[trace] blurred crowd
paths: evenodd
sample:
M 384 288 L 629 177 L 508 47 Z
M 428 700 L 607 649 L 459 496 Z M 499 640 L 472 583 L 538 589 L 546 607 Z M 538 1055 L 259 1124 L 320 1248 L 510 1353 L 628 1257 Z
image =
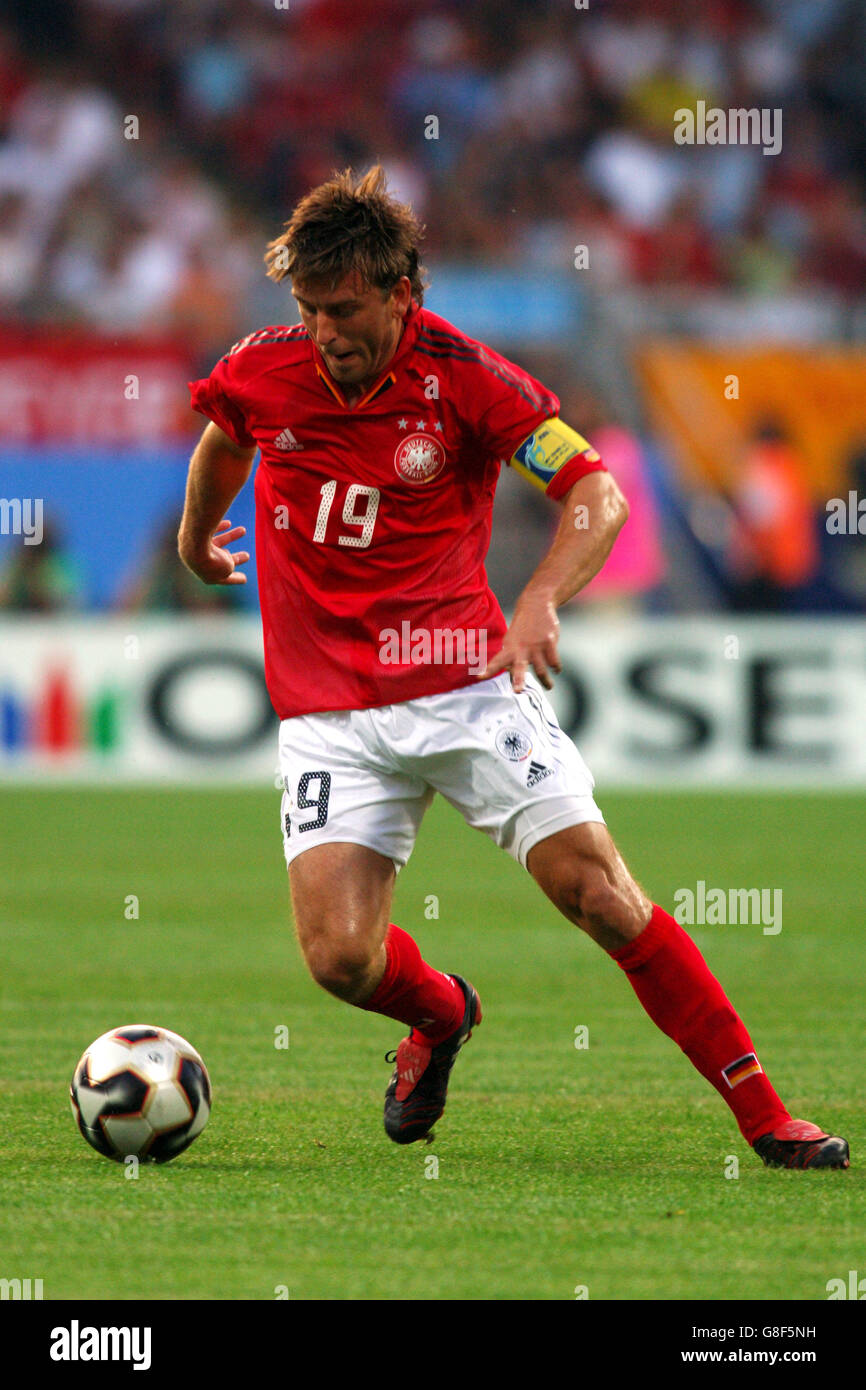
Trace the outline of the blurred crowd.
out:
M 866 288 L 866 4 L 855 0 L 592 0 L 584 10 L 563 0 L 49 0 L 7 0 L 0 22 L 0 323 L 170 336 L 186 344 L 201 373 L 249 327 L 285 318 L 286 292 L 265 279 L 262 252 L 304 192 L 338 168 L 384 162 L 392 189 L 427 223 L 426 260 L 477 262 L 515 270 L 568 271 L 577 245 L 589 246 L 592 290 L 654 286 L 691 296 L 698 289 L 777 295 L 800 288 L 848 300 Z M 643 443 L 567 373 L 557 379 L 525 353 L 520 360 L 560 393 L 564 417 L 579 422 L 629 489 L 634 542 L 598 578 L 585 601 L 669 608 L 706 581 L 707 603 L 737 608 L 866 608 L 862 540 L 834 547 L 848 568 L 828 584 L 822 518 L 808 510 L 793 448 L 769 420 L 744 460 L 732 496 L 712 499 L 711 521 L 690 516 L 686 494 L 664 496 Z M 489 569 L 502 603 L 512 603 L 549 537 L 551 513 L 516 480 L 503 476 Z M 75 607 L 80 589 L 62 534 L 52 533 L 41 547 L 24 550 L 0 576 L 0 606 L 29 612 Z M 673 112 L 700 102 L 719 108 L 782 108 L 782 150 L 767 156 L 758 145 L 677 145 Z M 200 611 L 238 598 L 206 590 L 178 566 L 171 523 L 152 538 L 150 564 L 115 597 L 119 607 Z M 798 560 L 774 547 L 772 531 L 780 515 L 801 541 Z M 690 544 L 701 552 L 684 582 L 683 563 Z M 851 472 L 863 483 L 862 450 Z M 680 537 L 663 536 L 681 518 Z
M 177 330 L 206 359 L 273 305 L 261 268 L 263 242 L 277 231 L 300 195 L 336 167 L 384 161 L 393 187 L 427 221 L 427 256 L 567 270 L 576 244 L 590 245 L 593 286 L 636 284 L 778 292 L 804 284 L 849 293 L 866 282 L 863 169 L 866 165 L 866 6 L 856 0 L 592 0 L 587 10 L 551 0 L 179 0 L 13 0 L 0 23 L 0 317 L 31 321 L 76 321 L 99 328 Z M 750 145 L 676 146 L 671 113 L 700 100 L 717 107 L 783 108 L 783 149 L 773 157 Z

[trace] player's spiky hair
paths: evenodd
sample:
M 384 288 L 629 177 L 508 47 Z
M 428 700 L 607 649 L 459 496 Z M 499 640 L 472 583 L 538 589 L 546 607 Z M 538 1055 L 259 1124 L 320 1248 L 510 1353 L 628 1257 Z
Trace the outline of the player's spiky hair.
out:
M 269 242 L 265 256 L 268 276 L 278 282 L 288 277 L 302 284 L 326 282 L 332 289 L 350 272 L 357 271 L 365 284 L 388 292 L 403 275 L 409 277 L 413 299 L 422 304 L 425 283 L 418 248 L 424 230 L 408 205 L 403 204 L 387 192 L 383 166 L 376 165 L 358 179 L 349 168 L 309 192 L 296 207 L 281 236 Z

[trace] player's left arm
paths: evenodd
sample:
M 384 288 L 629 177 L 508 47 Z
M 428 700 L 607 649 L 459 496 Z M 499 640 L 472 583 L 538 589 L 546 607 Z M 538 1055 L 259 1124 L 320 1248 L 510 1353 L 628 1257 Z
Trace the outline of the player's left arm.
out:
M 583 448 L 551 457 L 551 452 L 521 446 L 510 462 L 533 481 L 563 502 L 562 518 L 550 549 L 530 579 L 516 603 L 513 618 L 501 648 L 477 678 L 484 679 L 510 669 L 514 690 L 522 691 L 526 672 L 530 665 L 545 688 L 553 688 L 549 672 L 562 670 L 558 654 L 559 622 L 556 609 L 582 589 L 599 572 L 628 516 L 628 505 L 618 485 L 586 441 L 558 421 L 547 422 L 580 442 Z

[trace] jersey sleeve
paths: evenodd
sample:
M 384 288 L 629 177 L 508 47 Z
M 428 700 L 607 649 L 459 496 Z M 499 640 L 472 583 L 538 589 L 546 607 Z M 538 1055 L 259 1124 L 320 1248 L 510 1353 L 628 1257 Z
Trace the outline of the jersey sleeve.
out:
M 192 407 L 219 426 L 234 443 L 243 448 L 255 447 L 256 441 L 249 431 L 238 388 L 231 370 L 231 359 L 230 355 L 219 361 L 209 376 L 189 383 Z
M 561 405 L 557 396 L 524 370 L 492 350 L 477 343 L 471 368 L 468 372 L 466 396 L 476 434 L 487 454 L 508 462 L 521 442 L 543 421 L 558 414 Z
M 599 456 L 587 441 L 559 419 L 560 402 L 557 396 L 529 373 L 490 349 L 476 344 L 473 378 L 470 384 L 476 412 L 476 432 L 486 452 L 512 467 L 554 499 L 559 501 L 584 474 L 606 468 Z

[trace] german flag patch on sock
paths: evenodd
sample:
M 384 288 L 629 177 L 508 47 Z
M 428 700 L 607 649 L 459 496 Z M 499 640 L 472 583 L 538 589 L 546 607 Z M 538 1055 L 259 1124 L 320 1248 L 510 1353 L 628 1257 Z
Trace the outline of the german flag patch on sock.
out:
M 731 1090 L 750 1076 L 762 1072 L 762 1068 L 755 1054 L 752 1052 L 741 1057 L 722 1069 L 722 1074 Z

